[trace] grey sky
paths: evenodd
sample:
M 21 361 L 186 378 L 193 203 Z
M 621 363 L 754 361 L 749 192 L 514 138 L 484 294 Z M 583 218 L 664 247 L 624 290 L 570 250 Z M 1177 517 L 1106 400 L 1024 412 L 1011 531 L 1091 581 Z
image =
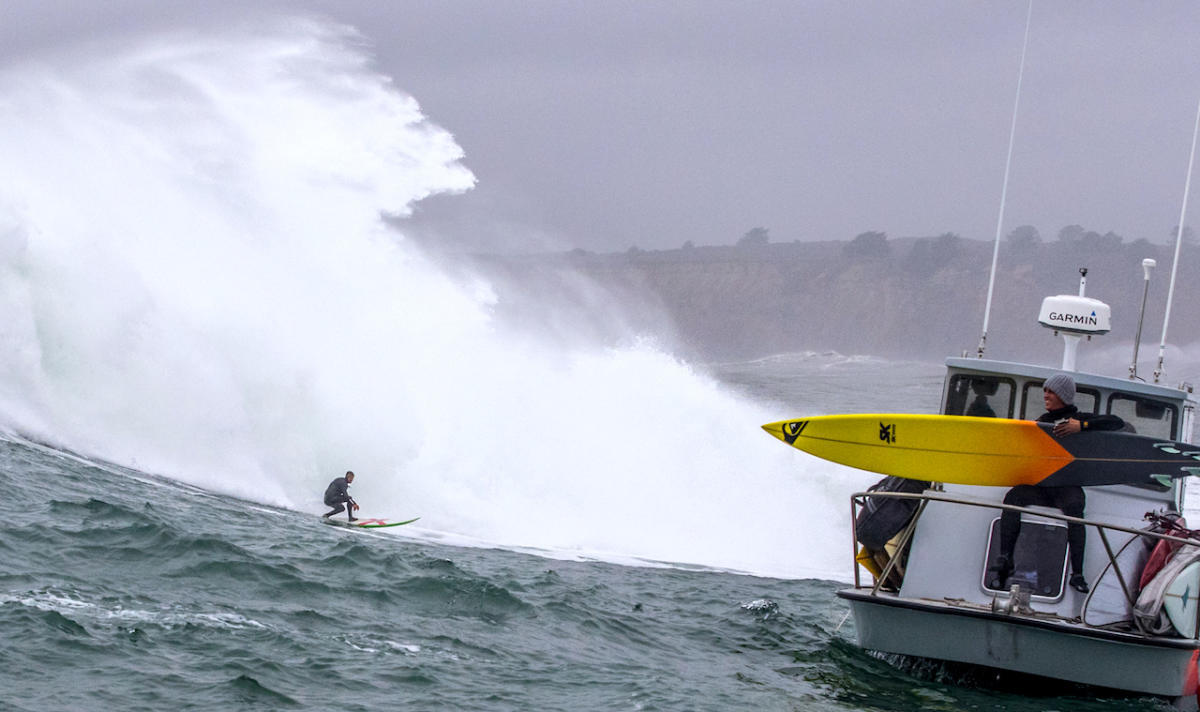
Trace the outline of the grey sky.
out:
M 419 206 L 413 227 L 471 249 L 648 249 L 733 242 L 752 226 L 768 227 L 774 241 L 850 238 L 865 230 L 882 230 L 895 237 L 950 232 L 990 240 L 995 228 L 1027 4 L 1015 2 L 562 2 L 299 0 L 256 6 L 255 11 L 316 11 L 357 27 L 373 43 L 379 67 L 419 101 L 430 119 L 454 133 L 480 183 L 467 195 L 434 198 Z M 1163 242 L 1178 218 L 1200 80 L 1195 34 L 1200 30 L 1200 3 L 1188 1 L 1102 3 L 1038 1 L 1035 6 L 1005 225 L 1035 224 L 1050 239 L 1067 223 Z M 225 0 L 194 3 L 124 0 L 104 4 L 8 0 L 0 10 L 0 59 L 96 36 L 226 20 L 246 11 Z

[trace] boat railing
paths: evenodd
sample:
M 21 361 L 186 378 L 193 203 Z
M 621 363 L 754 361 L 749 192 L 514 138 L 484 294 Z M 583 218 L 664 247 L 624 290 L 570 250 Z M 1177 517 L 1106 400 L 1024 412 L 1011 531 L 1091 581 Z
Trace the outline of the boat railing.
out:
M 1074 517 L 1044 508 L 1034 508 L 948 495 L 934 491 L 919 493 L 876 491 L 867 491 L 851 494 L 851 523 L 858 522 L 859 508 L 865 506 L 867 498 L 905 499 L 918 501 L 919 505 L 910 521 L 895 539 L 897 556 L 891 556 L 871 587 L 871 595 L 877 595 L 900 565 L 899 553 L 907 550 L 920 519 L 930 501 L 1031 514 L 1041 518 L 1084 525 L 1095 529 L 1105 549 L 1111 567 L 1131 608 L 1136 604 L 1137 593 L 1131 586 L 1117 558 L 1120 552 L 1114 551 L 1108 532 L 1121 532 L 1158 541 L 1167 541 L 1186 546 L 1200 546 L 1200 540 L 1094 520 Z M 856 589 L 869 588 L 862 584 L 860 566 L 857 560 L 860 550 L 860 545 L 852 530 L 851 537 L 855 560 L 854 581 Z

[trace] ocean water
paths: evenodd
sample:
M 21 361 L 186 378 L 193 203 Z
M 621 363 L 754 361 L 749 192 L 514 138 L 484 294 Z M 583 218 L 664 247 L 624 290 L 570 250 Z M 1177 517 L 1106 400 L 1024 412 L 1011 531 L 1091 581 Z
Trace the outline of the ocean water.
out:
M 1164 710 L 1154 699 L 1097 697 L 1088 689 L 1039 687 L 936 666 L 915 667 L 871 656 L 853 645 L 854 623 L 833 592 L 849 578 L 850 543 L 846 529 L 839 531 L 842 568 L 829 577 L 774 577 L 687 563 L 597 557 L 561 549 L 527 550 L 444 541 L 447 524 L 428 517 L 411 526 L 384 532 L 353 531 L 320 523 L 316 502 L 304 512 L 270 507 L 12 438 L 0 443 L 0 477 L 7 496 L 0 505 L 0 662 L 3 707 L 14 710 L 307 709 L 373 710 L 386 705 L 418 709 L 851 710 Z M 857 399 L 861 384 L 896 383 L 931 409 L 940 389 L 939 365 L 803 354 L 715 367 L 730 388 L 758 390 L 776 381 L 781 415 Z M 801 563 L 826 536 L 808 537 L 776 539 L 771 546 Z M 741 512 L 700 523 L 740 542 Z M 777 487 L 806 488 L 801 467 Z M 782 448 L 764 433 L 762 448 Z
M 1036 689 L 938 667 L 913 667 L 871 656 L 853 646 L 854 625 L 833 593 L 851 577 L 848 496 L 876 478 L 804 457 L 761 432 L 760 423 L 806 414 L 879 410 L 933 412 L 940 392 L 941 365 L 822 353 L 787 354 L 744 363 L 688 364 L 655 334 L 628 333 L 614 339 L 570 328 L 582 315 L 567 305 L 552 327 L 507 322 L 497 307 L 507 296 L 487 279 L 407 241 L 402 222 L 427 195 L 468 191 L 475 182 L 461 148 L 391 78 L 377 74 L 352 29 L 301 18 L 73 48 L 0 69 L 0 253 L 0 656 L 0 707 L 13 710 L 412 709 L 1160 710 L 1157 700 L 1103 697 L 1071 688 Z M 329 480 L 349 468 L 363 516 L 422 517 L 397 531 L 352 531 L 322 523 L 320 496 Z M 623 304 L 599 309 L 618 325 Z

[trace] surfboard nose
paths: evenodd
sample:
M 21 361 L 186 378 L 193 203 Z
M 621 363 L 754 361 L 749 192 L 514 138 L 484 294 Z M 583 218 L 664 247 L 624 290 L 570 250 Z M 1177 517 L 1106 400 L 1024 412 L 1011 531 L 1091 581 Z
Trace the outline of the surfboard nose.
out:
M 761 426 L 763 430 L 780 440 L 784 440 L 784 432 L 783 427 L 786 421 L 777 422 L 765 424 Z

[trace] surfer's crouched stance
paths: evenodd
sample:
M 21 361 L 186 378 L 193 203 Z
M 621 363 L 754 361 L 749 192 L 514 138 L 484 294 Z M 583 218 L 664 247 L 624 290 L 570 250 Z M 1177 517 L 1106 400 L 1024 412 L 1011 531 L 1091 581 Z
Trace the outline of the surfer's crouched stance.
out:
M 1116 431 L 1125 428 L 1124 420 L 1117 416 L 1080 413 L 1074 404 L 1075 384 L 1070 375 L 1059 373 L 1048 378 L 1043 386 L 1044 404 L 1047 410 L 1037 421 L 1056 423 L 1052 433 L 1058 437 L 1086 430 L 1093 431 Z M 1081 486 L 1041 487 L 1030 485 L 1019 485 L 1009 490 L 1002 502 L 1017 506 L 1045 506 L 1059 509 L 1067 516 L 1083 518 L 1086 498 Z M 1014 569 L 1013 554 L 1021 526 L 1020 512 L 1005 509 L 1001 514 L 999 544 L 1000 554 L 996 561 L 988 570 L 988 586 L 994 589 L 1002 589 Z M 1084 525 L 1072 522 L 1067 524 L 1067 536 L 1072 574 L 1068 585 L 1082 593 L 1087 593 L 1089 589 L 1083 570 L 1086 531 Z
M 358 520 L 352 513 L 359 509 L 359 505 L 348 495 L 348 487 L 353 481 L 355 476 L 352 471 L 347 471 L 345 476 L 336 478 L 330 483 L 325 492 L 324 497 L 324 504 L 335 508 L 326 513 L 322 517 L 329 517 L 343 511 L 347 512 L 349 522 Z

